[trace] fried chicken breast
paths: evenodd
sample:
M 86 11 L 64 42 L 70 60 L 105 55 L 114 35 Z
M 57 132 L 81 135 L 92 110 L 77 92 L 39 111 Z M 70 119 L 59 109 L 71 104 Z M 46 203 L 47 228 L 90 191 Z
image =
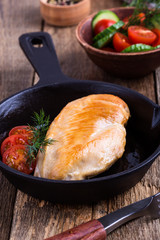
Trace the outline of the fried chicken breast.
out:
M 37 156 L 37 164 L 34 175 L 38 177 L 59 180 L 80 180 L 94 176 L 106 170 L 114 164 L 124 153 L 126 141 L 126 132 L 125 125 L 129 119 L 130 113 L 128 106 L 123 100 L 116 96 L 109 94 L 97 94 L 93 95 L 90 95 L 73 101 L 67 104 L 51 124 L 47 133 L 46 138 L 54 139 L 56 141 L 51 145 L 47 146 L 44 153 L 39 152 Z

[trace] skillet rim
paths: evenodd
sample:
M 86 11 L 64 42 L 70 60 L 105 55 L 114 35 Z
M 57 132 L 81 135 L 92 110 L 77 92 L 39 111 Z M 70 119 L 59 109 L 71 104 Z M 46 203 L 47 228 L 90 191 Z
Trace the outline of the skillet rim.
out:
M 139 169 L 140 169 L 150 163 L 152 164 L 153 161 L 159 156 L 160 152 L 160 144 L 159 144 L 153 153 L 143 161 L 135 166 L 131 168 L 125 170 L 118 173 L 113 174 L 106 176 L 95 178 L 80 180 L 55 180 L 44 178 L 36 177 L 32 175 L 28 175 L 24 173 L 18 171 L 10 167 L 5 164 L 0 160 L 0 168 L 4 169 L 6 171 L 23 178 L 27 178 L 29 180 L 33 180 L 42 182 L 46 182 L 52 184 L 80 184 L 91 183 L 110 180 L 114 178 L 121 177 L 122 175 L 126 175 L 131 173 Z M 0 102 L 0 106 L 9 100 L 20 95 L 24 95 L 28 92 L 32 90 L 37 90 L 39 91 L 47 87 L 53 87 L 57 85 L 62 85 L 64 86 L 68 84 L 75 84 L 82 83 L 85 85 L 90 84 L 94 85 L 109 86 L 114 89 L 114 88 L 117 89 L 132 92 L 130 93 L 135 94 L 138 96 L 143 99 L 154 107 L 156 108 L 156 107 L 160 108 L 160 106 L 152 101 L 152 100 L 140 93 L 132 89 L 116 84 L 106 82 L 90 80 L 75 80 L 70 78 L 70 81 L 61 81 L 53 83 L 41 85 L 41 81 L 40 81 L 35 85 L 12 95 L 5 99 Z M 99 94 L 97 93 L 91 93 L 94 94 Z
M 45 84 L 40 81 L 42 81 L 41 79 L 33 86 L 27 88 L 11 95 L 4 99 L 0 102 L 0 108 L 2 104 L 8 100 L 12 99 L 10 98 L 18 97 L 16 96 L 29 92 L 27 91 L 36 90 L 41 90 L 39 89 L 53 86 L 52 87 L 57 85 L 61 85 L 76 84 L 82 83 L 86 85 L 89 84 L 95 85 L 99 85 L 104 86 L 102 85 L 114 87 L 116 89 L 128 91 L 142 98 L 147 102 L 154 106 L 156 108 L 160 108 L 160 105 L 159 105 L 151 100 L 151 99 L 137 91 L 132 89 L 128 87 L 123 86 L 121 85 L 108 82 L 99 81 L 93 80 L 79 80 L 81 79 L 76 80 L 71 78 L 68 78 L 66 82 L 65 80 L 51 83 Z M 89 95 L 96 94 L 101 94 L 101 93 L 92 93 Z

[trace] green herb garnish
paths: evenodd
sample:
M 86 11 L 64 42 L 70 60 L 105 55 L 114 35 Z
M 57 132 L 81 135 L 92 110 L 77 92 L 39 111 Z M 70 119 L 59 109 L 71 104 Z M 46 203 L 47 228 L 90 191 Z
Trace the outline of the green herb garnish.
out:
M 143 0 L 135 0 L 130 3 L 130 6 L 135 6 L 135 9 L 126 26 L 125 27 L 126 31 L 127 30 L 129 26 L 134 25 L 139 25 L 141 24 L 141 20 L 143 20 L 143 26 L 150 29 L 155 28 L 156 28 L 160 29 L 160 3 L 158 0 L 157 3 L 153 6 L 155 6 L 154 8 L 150 7 L 153 5 L 149 5 L 149 1 L 151 4 L 151 1 Z M 141 13 L 145 13 L 145 17 L 141 19 L 139 15 Z
M 136 7 L 138 6 L 143 7 L 144 4 L 148 6 L 146 7 L 153 8 L 160 7 L 160 1 L 158 0 L 124 0 L 125 6 L 132 6 Z
M 40 113 L 34 112 L 34 114 L 32 118 L 34 125 L 35 126 L 28 125 L 31 131 L 32 135 L 31 139 L 29 139 L 29 143 L 26 147 L 28 155 L 28 157 L 27 161 L 30 165 L 33 161 L 35 161 L 38 151 L 44 152 L 46 146 L 53 144 L 54 140 L 50 138 L 46 139 L 46 134 L 49 127 L 50 121 L 50 116 L 45 116 L 44 110 L 40 110 Z

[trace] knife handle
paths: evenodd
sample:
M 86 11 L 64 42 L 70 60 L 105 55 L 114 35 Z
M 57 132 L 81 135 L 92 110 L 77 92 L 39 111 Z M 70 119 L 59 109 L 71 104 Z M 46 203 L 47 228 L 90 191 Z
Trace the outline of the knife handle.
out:
M 82 224 L 78 226 L 64 232 L 49 238 L 45 239 L 46 240 L 105 240 L 106 238 L 106 232 L 102 224 L 97 220 L 92 220 L 90 221 Z

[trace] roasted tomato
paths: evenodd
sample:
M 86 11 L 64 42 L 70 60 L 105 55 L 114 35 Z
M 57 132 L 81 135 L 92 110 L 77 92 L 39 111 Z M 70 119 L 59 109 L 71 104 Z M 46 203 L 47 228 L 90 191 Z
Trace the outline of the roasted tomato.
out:
M 152 33 L 153 31 L 157 36 L 156 40 L 152 43 L 152 46 L 155 47 L 159 45 L 160 45 L 160 29 L 152 29 Z
M 21 172 L 28 174 L 32 173 L 35 167 L 36 163 L 34 160 L 31 164 L 27 162 L 27 151 L 24 145 L 15 145 L 13 146 L 4 152 L 2 160 L 3 162 L 4 163 L 12 168 L 13 168 Z
M 128 37 L 130 41 L 131 42 L 135 44 L 137 43 L 141 43 L 150 45 L 156 40 L 157 36 L 155 33 L 148 29 L 144 27 L 140 26 L 130 26 L 128 29 Z
M 120 52 L 131 45 L 127 37 L 123 34 L 118 32 L 118 33 L 115 34 L 113 38 L 113 45 L 116 51 L 119 52 Z
M 15 145 L 19 145 L 19 144 L 23 145 L 28 144 L 28 140 L 26 136 L 21 134 L 15 134 L 17 135 L 12 135 L 8 137 L 2 142 L 1 147 L 1 154 L 2 156 L 4 152 L 11 147 Z
M 95 35 L 99 34 L 101 32 L 112 25 L 116 23 L 116 21 L 108 19 L 103 19 L 99 21 L 98 21 L 96 25 L 95 24 L 94 33 Z
M 17 126 L 11 129 L 9 133 L 9 136 L 19 134 L 21 134 L 25 136 L 30 140 L 33 136 L 31 129 L 30 130 L 29 126 L 25 125 L 21 126 Z

